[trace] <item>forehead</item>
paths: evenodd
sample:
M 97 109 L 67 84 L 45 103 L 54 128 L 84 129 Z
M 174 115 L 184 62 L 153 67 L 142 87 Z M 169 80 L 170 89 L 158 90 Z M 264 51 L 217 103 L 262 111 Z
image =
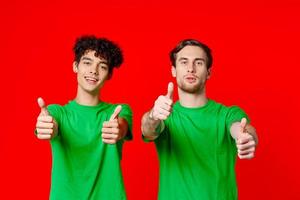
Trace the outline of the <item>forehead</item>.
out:
M 81 60 L 86 58 L 91 59 L 97 61 L 107 62 L 107 60 L 100 55 L 97 55 L 97 52 L 94 50 L 86 50 L 83 55 L 82 54 Z
M 192 46 L 188 45 L 190 46 L 186 46 L 178 52 L 176 57 L 178 58 L 176 59 L 185 58 L 191 59 L 195 58 L 199 58 L 206 59 L 207 57 L 205 51 L 200 47 L 196 46 Z

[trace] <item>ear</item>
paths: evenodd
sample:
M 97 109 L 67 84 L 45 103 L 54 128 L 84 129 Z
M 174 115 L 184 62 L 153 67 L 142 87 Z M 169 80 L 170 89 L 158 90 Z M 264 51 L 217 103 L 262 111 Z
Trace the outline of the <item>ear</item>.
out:
M 173 77 L 175 78 L 176 76 L 176 68 L 173 66 L 172 65 L 171 72 Z
M 78 64 L 75 60 L 73 63 L 73 69 L 74 73 L 77 73 L 78 71 Z
M 207 71 L 207 75 L 206 79 L 210 79 L 211 75 L 211 69 L 210 67 Z

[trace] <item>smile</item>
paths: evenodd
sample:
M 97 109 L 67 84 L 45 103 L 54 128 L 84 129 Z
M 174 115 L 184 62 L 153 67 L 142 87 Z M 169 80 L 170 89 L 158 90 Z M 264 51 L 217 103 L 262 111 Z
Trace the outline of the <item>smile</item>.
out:
M 99 81 L 99 79 L 95 77 L 88 76 L 84 76 L 85 80 L 89 81 L 87 82 L 95 83 Z

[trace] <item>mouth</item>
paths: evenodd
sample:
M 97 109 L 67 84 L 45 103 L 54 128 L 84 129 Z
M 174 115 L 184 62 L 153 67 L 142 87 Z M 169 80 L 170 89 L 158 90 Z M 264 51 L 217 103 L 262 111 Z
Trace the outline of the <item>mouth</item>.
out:
M 89 83 L 94 84 L 98 82 L 100 80 L 98 78 L 90 76 L 84 76 L 85 80 Z
M 189 76 L 189 75 L 185 77 L 185 80 L 189 83 L 191 83 L 196 82 L 197 78 L 194 76 Z

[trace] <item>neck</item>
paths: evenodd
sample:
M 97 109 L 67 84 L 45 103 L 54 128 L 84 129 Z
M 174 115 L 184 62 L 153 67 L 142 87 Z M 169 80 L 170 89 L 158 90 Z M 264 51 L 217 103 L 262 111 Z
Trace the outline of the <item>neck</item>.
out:
M 201 107 L 205 105 L 207 103 L 208 99 L 206 96 L 205 88 L 203 88 L 200 92 L 196 93 L 188 93 L 184 91 L 179 88 L 178 87 L 178 92 L 179 100 L 180 104 L 184 107 L 192 108 L 197 107 Z
M 83 90 L 79 87 L 78 86 L 77 93 L 75 100 L 78 104 L 88 106 L 94 106 L 98 105 L 100 101 L 99 98 L 99 91 L 97 92 L 91 93 L 93 92 L 88 92 Z

